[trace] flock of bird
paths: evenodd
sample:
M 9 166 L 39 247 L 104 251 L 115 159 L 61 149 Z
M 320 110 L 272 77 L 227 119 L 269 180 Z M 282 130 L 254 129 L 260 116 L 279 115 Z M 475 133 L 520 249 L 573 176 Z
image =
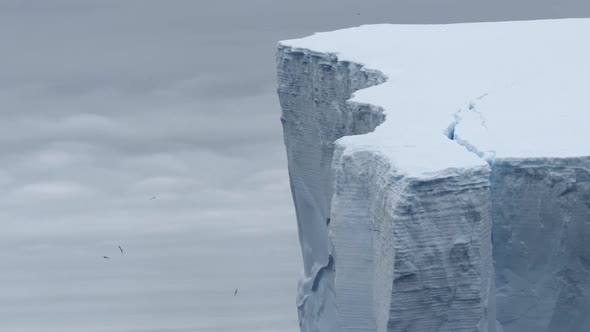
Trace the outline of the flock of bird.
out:
M 122 247 L 120 246 L 118 246 L 119 249 L 122 255 L 124 254 L 124 251 Z M 104 259 L 110 260 L 111 258 L 107 256 L 103 256 Z M 156 196 L 153 196 L 149 199 L 152 200 L 153 200 L 157 198 Z
M 121 253 L 121 255 L 124 255 L 124 249 L 119 245 L 118 247 Z M 234 296 L 237 296 L 238 292 L 238 288 L 236 288 L 234 292 Z M 110 260 L 111 258 L 107 256 L 103 256 L 104 259 Z M 151 200 L 156 199 L 156 195 L 149 199 Z
M 124 254 L 124 251 L 122 247 L 120 246 L 118 246 L 119 249 L 122 255 Z M 107 256 L 103 256 L 104 259 L 106 259 L 110 260 L 111 259 Z

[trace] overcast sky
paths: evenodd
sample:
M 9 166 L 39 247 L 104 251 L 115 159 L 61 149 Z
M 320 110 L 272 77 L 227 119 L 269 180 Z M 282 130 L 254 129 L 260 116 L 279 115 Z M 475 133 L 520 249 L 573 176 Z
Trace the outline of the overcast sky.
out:
M 298 331 L 295 292 L 301 264 L 294 216 L 288 183 L 279 107 L 275 91 L 275 47 L 278 40 L 304 36 L 314 32 L 369 23 L 422 23 L 579 16 L 589 16 L 590 5 L 574 5 L 588 1 L 376 0 L 250 0 L 136 1 L 108 0 L 92 1 L 0 0 L 0 297 L 0 331 L 26 332 L 105 332 Z M 126 250 L 122 256 L 118 245 Z

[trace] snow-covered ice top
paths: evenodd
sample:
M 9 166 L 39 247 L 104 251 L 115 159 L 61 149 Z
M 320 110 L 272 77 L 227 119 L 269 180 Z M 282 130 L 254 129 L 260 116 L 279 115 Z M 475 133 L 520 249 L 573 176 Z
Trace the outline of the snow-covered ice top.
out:
M 387 120 L 371 134 L 345 137 L 338 141 L 348 148 L 371 149 L 387 155 L 400 171 L 412 175 L 422 176 L 448 168 L 454 169 L 482 165 L 494 158 L 522 158 L 590 156 L 590 131 L 588 127 L 590 100 L 586 95 L 590 81 L 590 19 L 568 19 L 513 22 L 436 25 L 370 25 L 313 35 L 307 38 L 283 41 L 281 45 L 305 52 L 310 51 L 335 54 L 339 61 L 349 61 L 363 64 L 368 69 L 381 71 L 388 79 L 386 83 L 355 92 L 352 101 L 371 104 L 383 108 Z M 467 152 L 466 147 L 477 154 Z

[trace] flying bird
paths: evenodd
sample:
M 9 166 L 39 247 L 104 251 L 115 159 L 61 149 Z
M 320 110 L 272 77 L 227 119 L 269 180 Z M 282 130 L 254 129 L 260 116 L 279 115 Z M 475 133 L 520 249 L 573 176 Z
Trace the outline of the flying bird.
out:
M 123 248 L 120 246 L 117 247 L 120 249 L 122 256 L 123 254 Z
M 234 296 L 236 296 L 238 292 L 238 288 L 236 288 L 234 294 Z
M 103 256 L 104 259 L 109 259 L 110 261 L 110 258 L 106 256 Z
M 149 199 L 152 200 L 156 199 L 156 196 L 154 196 Z

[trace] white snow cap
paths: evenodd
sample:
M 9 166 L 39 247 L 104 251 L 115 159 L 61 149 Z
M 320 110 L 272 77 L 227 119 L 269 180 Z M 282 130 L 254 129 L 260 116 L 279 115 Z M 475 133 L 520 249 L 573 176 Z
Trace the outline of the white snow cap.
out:
M 378 70 L 389 78 L 386 83 L 356 92 L 351 100 L 383 107 L 387 120 L 371 134 L 345 137 L 338 142 L 350 148 L 359 147 L 374 149 L 390 157 L 399 170 L 414 175 L 423 175 L 449 168 L 459 168 L 482 165 L 496 158 L 530 158 L 590 156 L 590 131 L 588 127 L 590 101 L 586 95 L 590 78 L 590 19 L 565 19 L 514 22 L 435 25 L 371 25 L 318 34 L 302 39 L 283 41 L 282 45 L 297 49 L 336 54 L 340 61 L 349 61 L 364 64 L 367 69 Z

